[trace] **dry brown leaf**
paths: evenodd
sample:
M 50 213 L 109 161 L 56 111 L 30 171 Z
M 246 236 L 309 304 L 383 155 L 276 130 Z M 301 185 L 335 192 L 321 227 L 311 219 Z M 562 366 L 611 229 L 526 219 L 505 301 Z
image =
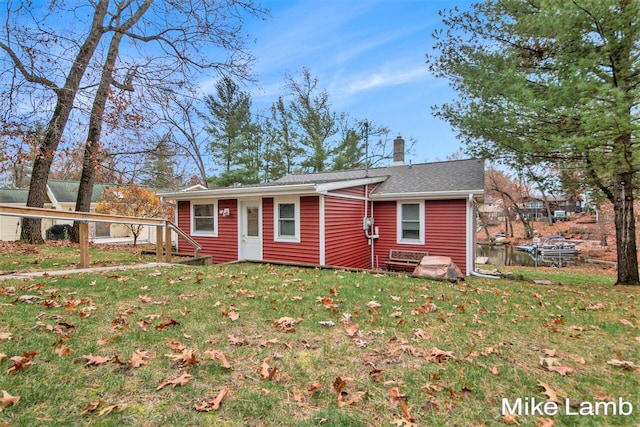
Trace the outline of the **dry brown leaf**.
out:
M 428 332 L 427 332 L 422 329 L 419 328 L 415 330 L 414 335 L 416 338 L 423 339 L 431 339 L 432 337 L 432 335 Z
M 346 385 L 346 380 L 345 380 L 340 377 L 336 377 L 333 384 L 333 388 L 336 393 L 336 394 L 341 395 L 342 391 Z
M 9 405 L 15 406 L 18 402 L 20 400 L 20 396 L 13 396 L 4 390 L 2 390 L 2 397 L 0 397 L 0 411 L 4 408 Z
M 14 356 L 9 359 L 14 362 L 13 366 L 6 370 L 7 374 L 21 370 L 28 366 L 34 364 L 28 354 L 27 355 L 23 354 L 22 356 Z
M 259 369 L 258 368 L 258 373 L 265 379 L 276 381 L 278 381 L 280 378 L 277 367 L 272 367 L 266 362 L 270 358 L 265 358 L 262 363 Z
M 226 357 L 223 352 L 218 351 L 214 350 L 206 350 L 203 354 L 209 356 L 211 360 L 218 360 L 222 363 L 223 367 L 228 369 L 232 369 L 231 365 L 226 358 Z
M 538 385 L 539 386 L 544 389 L 543 395 L 544 393 L 547 397 L 547 400 L 552 402 L 559 403 L 560 401 L 558 397 L 557 392 L 550 387 L 549 384 L 543 382 L 539 382 Z
M 8 332 L 0 332 L 0 340 L 11 340 L 12 338 L 12 333 Z
M 322 383 L 320 382 L 316 382 L 314 383 L 309 385 L 307 389 L 307 392 L 312 393 L 322 388 Z
M 184 373 L 179 377 L 161 382 L 157 388 L 156 387 L 156 391 L 159 390 L 168 385 L 170 385 L 174 388 L 177 386 L 184 386 L 194 378 L 191 374 Z
M 619 367 L 626 370 L 630 370 L 634 371 L 636 370 L 640 370 L 640 366 L 639 366 L 634 363 L 630 361 L 625 361 L 616 359 L 612 359 L 612 360 L 607 361 L 607 363 L 613 366 Z
M 310 404 L 306 402 L 306 398 L 304 394 L 302 392 L 293 390 L 293 400 L 301 407 L 310 407 Z
M 192 349 L 185 348 L 181 354 L 165 354 L 165 356 L 173 360 L 179 367 L 188 369 L 198 363 L 198 361 Z
M 116 405 L 111 405 L 104 408 L 98 413 L 98 416 L 101 417 L 109 414 L 115 410 L 119 411 L 123 411 L 126 407 L 126 404 L 114 404 Z
M 95 343 L 99 346 L 102 346 L 107 344 L 111 342 L 110 341 L 108 338 L 101 338 Z
M 508 424 L 513 424 L 520 425 L 515 416 L 509 414 L 505 414 L 503 417 L 503 420 Z
M 295 325 L 303 320 L 302 318 L 282 317 L 274 322 L 274 326 L 281 330 L 285 332 L 295 332 L 296 329 L 294 325 Z
M 343 322 L 344 329 L 348 336 L 352 338 L 358 335 L 359 330 L 359 326 L 356 324 L 349 322 Z
M 241 346 L 245 344 L 246 344 L 246 340 L 242 338 L 240 338 L 232 334 L 231 334 L 227 336 L 229 343 L 236 346 Z
M 6 354 L 2 353 L 0 353 L 0 362 L 5 358 L 7 357 Z
M 94 412 L 99 407 L 103 400 L 99 399 L 98 400 L 91 402 L 89 402 L 85 408 L 81 411 L 81 414 L 86 414 L 92 412 Z
M 55 353 L 59 355 L 60 356 L 67 356 L 73 353 L 73 351 L 67 346 L 63 344 L 60 347 L 56 348 Z
M 224 398 L 225 398 L 229 391 L 228 387 L 224 387 L 214 399 L 208 401 L 204 401 L 200 404 L 195 404 L 194 407 L 197 411 L 204 411 L 208 412 L 217 410 L 220 406 Z
M 453 357 L 453 351 L 444 351 L 437 348 L 433 347 L 429 354 L 425 355 L 426 360 L 437 363 L 442 363 L 447 360 Z
M 83 355 L 82 358 L 87 360 L 86 366 L 95 366 L 99 365 L 104 364 L 110 361 L 112 359 L 109 357 L 98 356 L 88 355 Z
M 563 376 L 566 376 L 573 373 L 575 371 L 573 368 L 566 366 L 547 366 L 547 370 L 558 373 L 559 374 Z
M 130 365 L 134 368 L 137 368 L 141 366 L 148 365 L 149 363 L 148 359 L 150 358 L 149 352 L 145 351 L 136 350 L 132 357 L 130 361 Z
M 551 419 L 540 417 L 536 420 L 536 426 L 539 427 L 553 427 L 555 426 L 555 422 Z

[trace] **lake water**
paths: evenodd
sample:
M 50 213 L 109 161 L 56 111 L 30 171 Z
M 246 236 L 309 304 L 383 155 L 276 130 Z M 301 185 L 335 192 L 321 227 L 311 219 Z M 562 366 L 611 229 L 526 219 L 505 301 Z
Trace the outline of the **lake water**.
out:
M 484 245 L 477 245 L 477 257 L 486 257 L 489 259 L 488 263 L 494 265 L 517 266 L 562 266 L 579 264 L 580 260 L 576 256 L 570 257 L 566 256 L 562 257 L 548 257 L 536 256 L 523 251 L 516 250 L 510 245 L 498 245 L 494 246 Z

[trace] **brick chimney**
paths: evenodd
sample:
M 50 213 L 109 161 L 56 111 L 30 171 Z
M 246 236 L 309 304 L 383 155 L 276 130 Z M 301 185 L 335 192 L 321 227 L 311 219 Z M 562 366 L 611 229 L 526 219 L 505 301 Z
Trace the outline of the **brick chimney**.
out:
M 394 141 L 393 166 L 400 166 L 404 165 L 404 145 L 405 141 L 399 134 Z

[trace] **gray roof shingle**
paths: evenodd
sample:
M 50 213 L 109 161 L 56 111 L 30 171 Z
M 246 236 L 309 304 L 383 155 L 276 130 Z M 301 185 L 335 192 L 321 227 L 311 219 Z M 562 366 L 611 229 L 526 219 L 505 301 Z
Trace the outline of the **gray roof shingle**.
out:
M 368 177 L 388 177 L 385 181 L 379 184 L 372 194 L 373 195 L 417 193 L 471 191 L 481 191 L 484 187 L 484 162 L 480 159 L 450 161 L 374 168 L 370 168 L 366 175 L 364 169 L 288 175 L 276 181 L 275 184 L 290 184 L 319 183 L 337 181 L 343 181 Z

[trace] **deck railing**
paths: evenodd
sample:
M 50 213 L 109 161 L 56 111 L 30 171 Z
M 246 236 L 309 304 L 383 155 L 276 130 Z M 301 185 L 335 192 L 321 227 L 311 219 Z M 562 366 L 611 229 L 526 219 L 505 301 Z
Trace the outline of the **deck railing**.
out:
M 171 231 L 174 231 L 193 247 L 195 256 L 200 255 L 201 246 L 168 219 L 132 217 L 127 216 L 69 211 L 60 211 L 51 209 L 28 207 L 20 207 L 0 204 L 0 215 L 24 217 L 41 219 L 46 218 L 78 221 L 79 226 L 80 264 L 81 268 L 89 268 L 89 239 L 88 222 L 99 222 L 138 225 L 155 226 L 157 231 L 156 236 L 156 262 L 162 262 L 164 257 L 164 262 L 171 262 L 172 255 L 171 240 Z

